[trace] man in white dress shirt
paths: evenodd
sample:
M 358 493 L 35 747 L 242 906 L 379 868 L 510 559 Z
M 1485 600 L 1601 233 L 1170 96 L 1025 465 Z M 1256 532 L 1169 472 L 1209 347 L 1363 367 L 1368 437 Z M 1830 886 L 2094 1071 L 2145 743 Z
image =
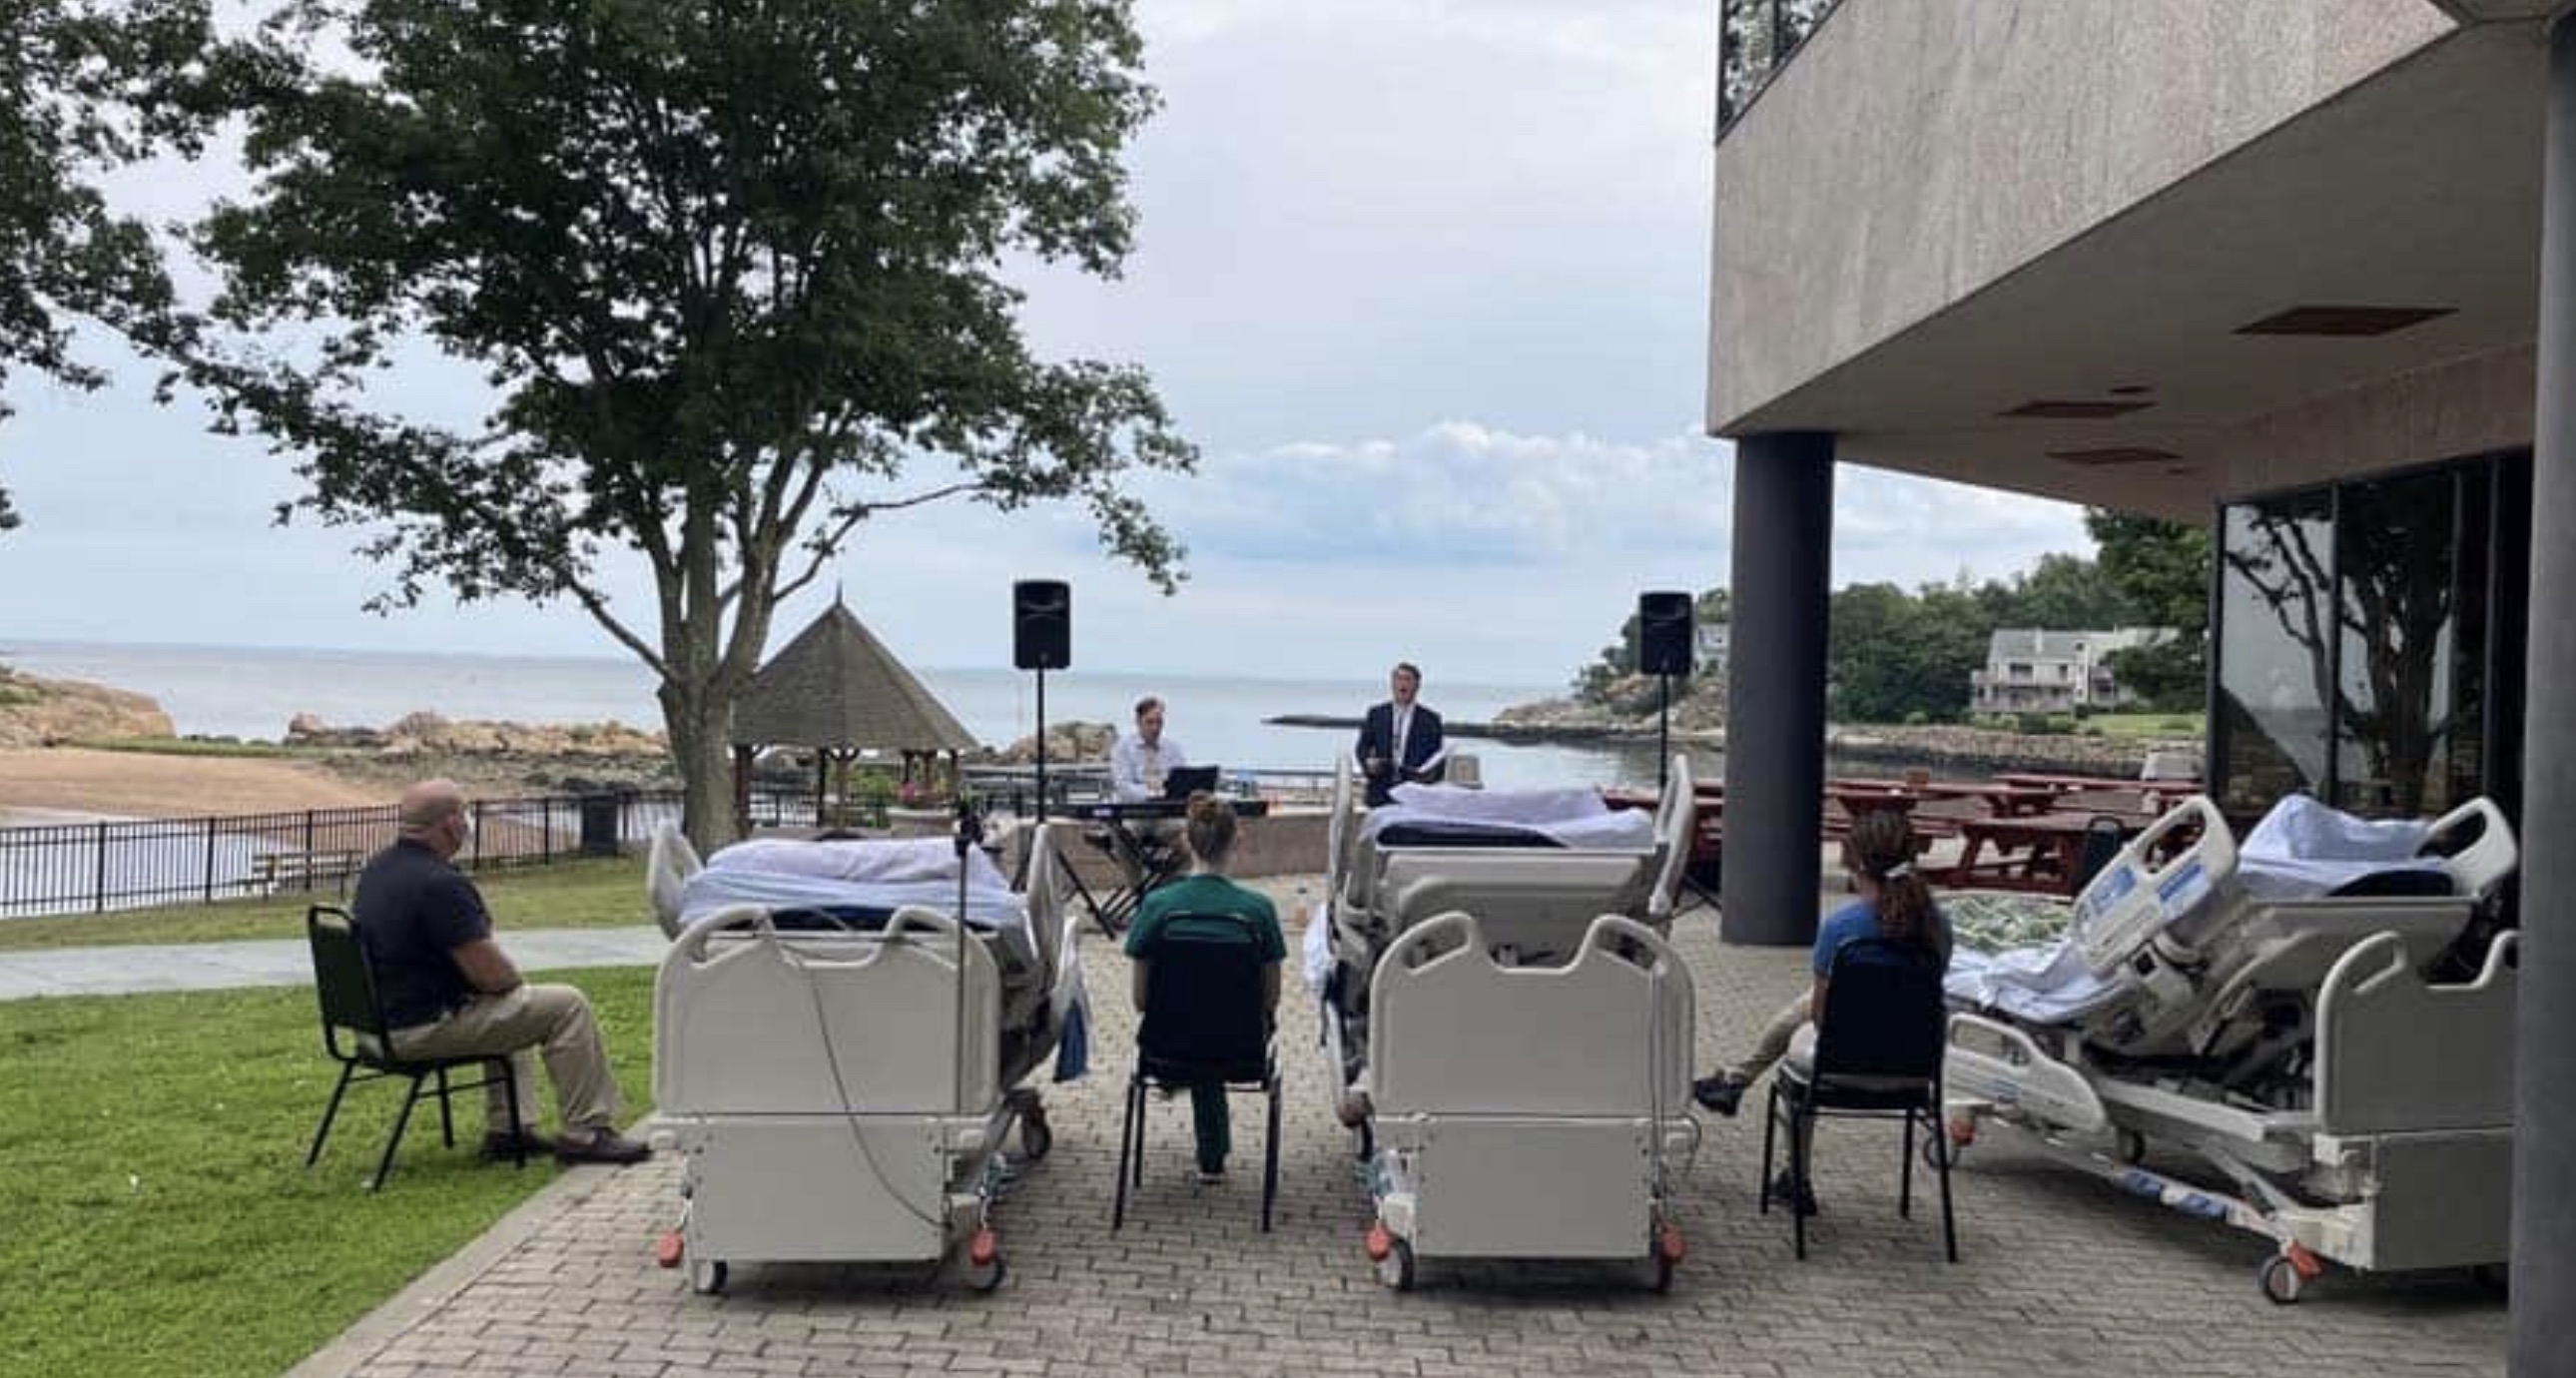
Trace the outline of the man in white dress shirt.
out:
M 1163 798 L 1165 780 L 1170 772 L 1190 764 L 1179 743 L 1164 734 L 1165 706 L 1158 697 L 1148 696 L 1138 701 L 1134 709 L 1135 731 L 1118 738 L 1111 751 L 1111 774 L 1113 794 L 1119 802 L 1138 802 Z

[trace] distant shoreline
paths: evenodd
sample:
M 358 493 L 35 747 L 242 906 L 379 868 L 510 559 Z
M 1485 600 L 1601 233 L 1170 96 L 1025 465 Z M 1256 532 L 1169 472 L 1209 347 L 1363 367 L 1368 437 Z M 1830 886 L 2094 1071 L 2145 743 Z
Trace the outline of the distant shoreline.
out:
M 1653 726 L 1644 727 L 1582 724 L 1530 724 L 1459 721 L 1442 719 L 1443 736 L 1495 740 L 1516 744 L 1589 745 L 1656 741 L 1659 734 Z M 1264 725 L 1354 731 L 1362 725 L 1361 717 L 1344 715 L 1286 714 L 1263 718 Z M 1674 741 L 1714 748 L 1724 746 L 1723 732 L 1697 732 L 1675 729 L 1671 735 Z
M 1932 726 L 1850 725 L 1827 728 L 1826 754 L 1844 761 L 1891 767 L 1925 766 L 1963 772 L 2032 771 L 2126 779 L 2140 774 L 2148 751 L 2173 748 L 2184 741 L 2025 734 L 1954 725 Z M 1443 721 L 1444 736 L 1496 740 L 1518 745 L 1598 746 L 1657 742 L 1658 733 L 1654 725 L 1558 724 Z M 1362 720 L 1349 715 L 1289 714 L 1264 719 L 1269 725 L 1357 731 Z M 1670 735 L 1677 745 L 1722 752 L 1726 743 L 1724 731 L 1676 729 Z

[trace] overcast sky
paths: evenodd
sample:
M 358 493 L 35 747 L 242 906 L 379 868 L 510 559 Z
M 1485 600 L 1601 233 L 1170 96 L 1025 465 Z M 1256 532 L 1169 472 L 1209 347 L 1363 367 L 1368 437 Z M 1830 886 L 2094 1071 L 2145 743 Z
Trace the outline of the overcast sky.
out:
M 908 512 L 873 529 L 833 570 L 855 610 L 902 656 L 929 667 L 1007 666 L 1009 581 L 1048 575 L 1075 583 L 1076 668 L 1212 674 L 1370 676 L 1401 655 L 1452 679 L 1558 682 L 1612 634 L 1642 588 L 1716 586 L 1728 575 L 1729 447 L 1701 437 L 1716 4 L 1687 0 L 1140 0 L 1150 71 L 1166 106 L 1131 152 L 1141 241 L 1122 281 L 1037 280 L 1027 324 L 1041 350 L 1143 363 L 1206 460 L 1196 477 L 1140 485 L 1190 550 L 1188 584 L 1166 601 L 1134 570 L 1105 561 L 1077 511 L 1003 518 L 967 505 Z M 204 433 L 201 407 L 154 408 L 143 369 L 109 395 L 67 396 L 20 378 L 17 419 L 0 427 L 0 469 L 28 523 L 0 541 L 0 638 L 615 655 L 619 651 L 571 607 L 436 605 L 382 619 L 358 609 L 382 577 L 351 551 L 352 533 L 268 524 L 295 484 L 286 459 Z M 2073 507 L 1845 467 L 1838 484 L 1834 582 L 2007 574 L 2047 551 L 2088 548 Z M 126 188 L 134 204 L 166 214 L 222 176 L 201 171 Z M 454 377 L 390 377 L 385 396 L 444 413 L 456 404 Z M 611 571 L 621 606 L 649 626 L 649 587 L 640 565 Z M 782 614 L 773 648 L 830 598 L 830 579 Z

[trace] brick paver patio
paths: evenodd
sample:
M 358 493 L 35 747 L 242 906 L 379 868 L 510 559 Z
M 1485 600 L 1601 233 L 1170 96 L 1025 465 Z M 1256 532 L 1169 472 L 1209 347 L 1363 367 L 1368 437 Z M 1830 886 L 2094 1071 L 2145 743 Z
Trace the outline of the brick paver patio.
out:
M 1956 1176 L 1962 1262 L 1942 1262 L 1936 1204 L 1897 1218 L 1894 1128 L 1833 1123 L 1821 1132 L 1810 1260 L 1793 1259 L 1787 1217 L 1754 1212 L 1760 1119 L 1714 1120 L 1678 1212 L 1691 1249 L 1669 1296 L 1644 1291 L 1642 1267 L 1426 1263 L 1422 1290 L 1400 1296 L 1377 1285 L 1359 1248 L 1370 1210 L 1327 1100 L 1311 1004 L 1293 978 L 1283 1003 L 1288 1105 L 1276 1233 L 1257 1232 L 1259 1119 L 1238 1099 L 1237 1179 L 1211 1190 L 1189 1180 L 1187 1100 L 1156 1104 L 1149 1176 L 1122 1232 L 1108 1226 L 1119 1090 L 1133 1042 L 1123 963 L 1095 936 L 1085 950 L 1099 1021 L 1092 1078 L 1048 1091 L 1057 1147 L 1013 1185 L 998 1214 L 1010 1275 L 1000 1293 L 978 1297 L 951 1278 L 859 1267 L 737 1266 L 727 1296 L 701 1297 L 651 1259 L 653 1239 L 676 1217 L 678 1162 L 573 1174 L 545 1198 L 534 1219 L 439 1296 L 406 1298 L 298 1371 L 411 1378 L 451 1375 L 1157 1374 L 1666 1375 L 2105 1373 L 2117 1374 L 2500 1373 L 2505 1313 L 2500 1300 L 2461 1274 L 2387 1279 L 2332 1272 L 2292 1308 L 2267 1304 L 2254 1286 L 2261 1241 L 2147 1205 L 1992 1134 Z M 1804 979 L 1802 953 L 1722 948 L 1705 909 L 1685 918 L 1680 941 L 1699 982 L 1701 1064 L 1737 1047 Z M 1312 900 L 1313 882 L 1272 887 Z

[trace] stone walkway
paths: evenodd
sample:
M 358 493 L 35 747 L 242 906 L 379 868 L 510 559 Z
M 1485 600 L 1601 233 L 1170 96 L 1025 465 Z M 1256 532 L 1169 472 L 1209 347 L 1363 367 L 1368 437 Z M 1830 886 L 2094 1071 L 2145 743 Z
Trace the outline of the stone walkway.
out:
M 653 1241 L 677 1217 L 680 1165 L 667 1154 L 642 1168 L 570 1172 L 506 1224 L 297 1370 L 297 1378 L 444 1378 L 455 1374 L 659 1378 L 704 1374 L 1404 1374 L 1408 1375 L 1949 1374 L 2490 1374 L 2502 1371 L 2503 1304 L 2461 1274 L 2390 1278 L 2330 1273 L 2294 1308 L 2268 1305 L 2254 1287 L 2262 1242 L 2130 1198 L 1993 1133 L 1956 1176 L 1962 1262 L 1942 1262 L 1936 1206 L 1897 1218 L 1895 1130 L 1835 1123 L 1821 1132 L 1811 1259 L 1793 1260 L 1786 1216 L 1754 1212 L 1759 1119 L 1713 1121 L 1678 1212 L 1692 1252 L 1667 1297 L 1644 1291 L 1638 1267 L 1427 1263 L 1421 1292 L 1396 1295 L 1374 1282 L 1359 1247 L 1371 1214 L 1332 1116 L 1308 997 L 1291 981 L 1281 1044 L 1288 1089 L 1277 1231 L 1257 1231 L 1259 1121 L 1239 1099 L 1237 1180 L 1206 1190 L 1188 1180 L 1186 1101 L 1154 1105 L 1150 1169 L 1123 1232 L 1108 1227 L 1121 1072 L 1134 1038 L 1123 965 L 1093 938 L 1086 956 L 1100 1020 L 1092 1079 L 1048 1091 L 1057 1149 L 1015 1183 L 997 1214 L 1011 1275 L 998 1295 L 980 1298 L 950 1279 L 864 1267 L 737 1266 L 728 1295 L 702 1298 L 652 1260 Z M 1721 948 L 1705 910 L 1686 919 L 1680 943 L 1698 978 L 1701 1064 L 1737 1048 L 1804 979 L 1803 953 Z
M 0 1000 L 38 997 L 125 994 L 311 984 L 312 954 L 302 939 L 74 948 L 0 953 Z M 533 930 L 500 934 L 505 947 L 520 966 L 528 970 L 656 964 L 670 944 L 659 928 L 639 926 L 630 928 Z

